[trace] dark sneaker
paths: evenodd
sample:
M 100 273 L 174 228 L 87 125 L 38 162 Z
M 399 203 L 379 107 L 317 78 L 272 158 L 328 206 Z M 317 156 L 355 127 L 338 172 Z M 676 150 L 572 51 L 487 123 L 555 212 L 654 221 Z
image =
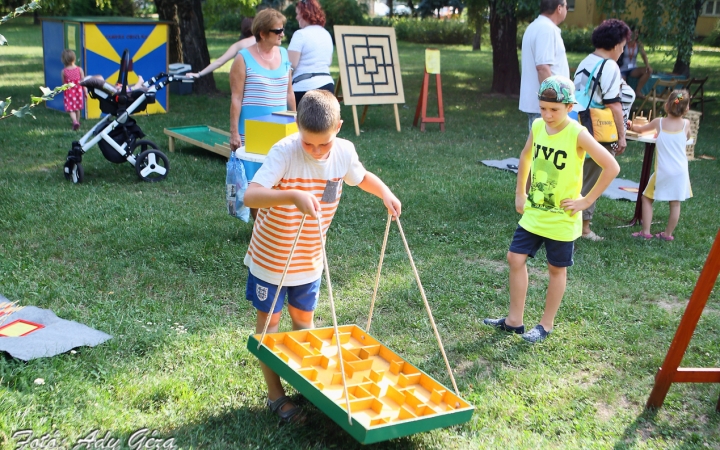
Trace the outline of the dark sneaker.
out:
M 538 343 L 544 341 L 547 336 L 553 331 L 546 331 L 542 325 L 538 325 L 526 333 L 522 334 L 521 337 L 528 342 L 533 343 Z
M 524 325 L 522 325 L 515 327 L 507 325 L 505 323 L 506 318 L 494 319 L 487 318 L 482 322 L 485 324 L 497 328 L 501 330 L 518 334 L 522 334 L 526 331 Z

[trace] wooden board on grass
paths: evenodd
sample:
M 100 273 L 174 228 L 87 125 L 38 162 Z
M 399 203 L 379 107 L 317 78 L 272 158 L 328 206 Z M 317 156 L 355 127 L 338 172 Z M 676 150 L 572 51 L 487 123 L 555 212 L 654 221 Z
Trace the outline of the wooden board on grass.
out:
M 177 127 L 164 129 L 164 133 L 169 136 L 169 148 L 170 152 L 175 152 L 175 139 L 190 143 L 199 147 L 229 158 L 231 152 L 229 142 L 230 133 L 226 131 L 203 125 L 194 125 L 196 126 Z

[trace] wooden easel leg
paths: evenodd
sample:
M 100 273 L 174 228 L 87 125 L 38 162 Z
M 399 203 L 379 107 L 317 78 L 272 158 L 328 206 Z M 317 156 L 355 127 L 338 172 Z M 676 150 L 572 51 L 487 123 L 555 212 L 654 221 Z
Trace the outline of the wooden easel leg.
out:
M 441 120 L 440 125 L 440 129 L 443 133 L 445 130 L 444 108 L 443 104 L 441 84 L 441 79 L 440 74 L 436 74 L 437 95 L 438 101 L 439 117 Z
M 353 119 L 355 128 L 356 136 L 360 136 L 360 130 L 358 120 L 357 109 L 356 105 L 352 105 Z
M 169 150 L 170 152 L 174 152 L 175 150 L 175 141 L 174 137 L 170 136 L 169 137 Z
M 366 118 L 369 106 L 370 105 L 365 105 L 363 111 L 360 121 L 360 124 L 364 124 L 364 122 Z
M 418 120 L 421 116 L 421 112 L 425 111 L 422 105 L 426 105 L 427 99 L 428 85 L 429 77 L 427 72 L 425 72 L 421 86 L 420 96 L 419 96 L 414 119 L 413 122 L 413 127 L 417 126 Z M 423 117 L 426 115 L 422 113 Z
M 395 117 L 397 131 L 400 132 L 401 130 L 399 116 L 398 104 L 393 104 Z
M 718 232 L 687 306 L 662 366 L 656 374 L 654 386 L 645 408 L 660 408 L 678 371 L 679 366 L 684 356 L 703 310 L 720 272 L 720 230 Z
M 343 101 L 343 97 L 341 91 L 341 79 L 339 76 L 338 79 L 335 85 L 334 94 L 338 101 L 339 102 Z
M 425 120 L 427 117 L 427 108 L 429 85 L 429 74 L 425 71 L 423 80 L 421 97 L 422 101 L 421 111 L 420 126 L 420 131 L 425 131 Z

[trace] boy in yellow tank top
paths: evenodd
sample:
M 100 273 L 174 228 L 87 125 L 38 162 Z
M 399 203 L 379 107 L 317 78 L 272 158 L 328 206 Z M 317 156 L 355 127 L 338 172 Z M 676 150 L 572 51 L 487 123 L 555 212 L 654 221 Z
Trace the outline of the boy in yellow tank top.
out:
M 574 102 L 574 83 L 563 76 L 552 76 L 542 82 L 538 94 L 542 119 L 536 119 L 520 156 L 515 201 L 516 210 L 522 214 L 507 255 L 510 268 L 510 308 L 507 317 L 496 319 L 485 319 L 483 323 L 508 332 L 520 334 L 522 338 L 531 343 L 543 341 L 553 329 L 554 319 L 565 291 L 567 267 L 573 264 L 573 244 L 582 233 L 582 217 L 579 213 L 595 201 L 619 173 L 619 165 L 609 152 L 596 141 L 583 126 L 568 117 Z M 526 333 L 523 318 L 528 283 L 527 256 L 533 257 L 544 242 L 548 263 L 549 279 L 544 312 L 539 324 Z M 603 170 L 596 184 L 584 198 L 581 194 L 583 163 L 586 151 Z M 529 174 L 532 174 L 529 192 L 525 193 Z

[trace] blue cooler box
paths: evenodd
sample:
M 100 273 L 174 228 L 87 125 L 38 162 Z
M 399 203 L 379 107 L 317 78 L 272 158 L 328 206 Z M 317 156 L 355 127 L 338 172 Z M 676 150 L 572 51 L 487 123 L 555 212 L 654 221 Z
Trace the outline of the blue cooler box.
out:
M 245 152 L 245 147 L 241 147 L 236 150 L 236 154 L 237 158 L 241 160 L 243 164 L 248 182 L 252 181 L 255 174 L 263 164 L 266 155 L 250 153 Z

